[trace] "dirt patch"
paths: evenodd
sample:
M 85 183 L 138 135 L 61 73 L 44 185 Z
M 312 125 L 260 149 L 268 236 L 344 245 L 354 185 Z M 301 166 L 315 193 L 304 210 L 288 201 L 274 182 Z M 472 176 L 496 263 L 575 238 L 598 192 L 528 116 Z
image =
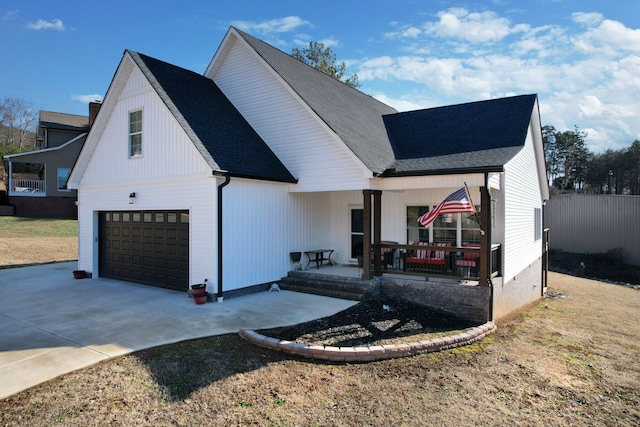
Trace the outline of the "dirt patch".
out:
M 591 278 L 633 285 L 640 286 L 640 266 L 630 265 L 623 262 L 623 256 L 620 250 L 613 250 L 600 254 L 582 254 L 559 251 L 550 251 L 550 270 L 558 272 L 568 274 L 580 277 Z
M 365 364 L 330 364 L 287 357 L 279 353 L 255 347 L 234 334 L 190 341 L 143 351 L 67 375 L 0 401 L 0 425 L 257 425 L 317 425 L 350 426 L 428 425 L 635 426 L 640 424 L 640 364 L 640 292 L 631 288 L 555 273 L 550 273 L 550 296 L 499 322 L 497 332 L 476 344 L 447 351 Z

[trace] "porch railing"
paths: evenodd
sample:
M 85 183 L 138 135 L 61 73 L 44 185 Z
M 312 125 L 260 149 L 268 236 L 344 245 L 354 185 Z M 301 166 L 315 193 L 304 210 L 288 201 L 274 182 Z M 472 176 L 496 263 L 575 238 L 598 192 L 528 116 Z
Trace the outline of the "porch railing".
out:
M 43 195 L 46 193 L 45 186 L 45 180 L 23 179 L 11 179 L 11 195 Z
M 381 253 L 380 259 L 382 273 L 387 273 L 413 275 L 428 277 L 436 277 L 460 280 L 480 280 L 480 258 L 481 248 L 472 247 L 440 246 L 434 243 L 430 245 L 415 245 L 385 244 L 373 245 L 374 251 L 378 249 Z M 501 244 L 492 244 L 490 252 L 491 264 L 491 277 L 501 276 Z

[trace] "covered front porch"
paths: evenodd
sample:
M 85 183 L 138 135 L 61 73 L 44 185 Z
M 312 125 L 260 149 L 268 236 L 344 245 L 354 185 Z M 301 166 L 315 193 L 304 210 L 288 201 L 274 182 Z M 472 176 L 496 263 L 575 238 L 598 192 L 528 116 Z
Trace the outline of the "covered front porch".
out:
M 479 194 L 479 205 L 475 207 L 478 228 L 473 241 L 463 240 L 459 224 L 453 236 L 445 236 L 443 240 L 437 239 L 433 230 L 427 239 L 422 237 L 410 239 L 408 232 L 406 245 L 391 241 L 386 241 L 382 238 L 383 210 L 383 190 L 363 189 L 363 207 L 362 260 L 359 264 L 368 268 L 362 268 L 362 279 L 370 279 L 387 273 L 462 281 L 474 281 L 481 286 L 489 286 L 493 278 L 502 275 L 502 247 L 500 243 L 494 243 L 492 239 L 492 230 L 495 225 L 495 203 L 492 199 L 490 182 L 497 174 L 486 172 L 474 176 Z M 451 175 L 447 178 L 452 182 L 450 189 L 467 188 L 466 177 Z M 407 223 L 418 220 L 413 218 L 407 212 Z M 469 200 L 469 204 L 473 206 L 473 202 Z

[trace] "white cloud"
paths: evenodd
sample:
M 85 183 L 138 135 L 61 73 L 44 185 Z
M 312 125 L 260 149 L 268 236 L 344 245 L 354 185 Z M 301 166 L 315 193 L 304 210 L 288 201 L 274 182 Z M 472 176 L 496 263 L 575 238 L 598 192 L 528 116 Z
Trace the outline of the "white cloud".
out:
M 4 12 L 0 18 L 0 22 L 7 22 L 15 20 L 18 16 L 20 11 L 16 10 L 9 10 L 5 12 Z
M 426 102 L 416 102 L 415 98 L 407 99 L 402 98 L 398 99 L 391 98 L 386 95 L 382 93 L 380 93 L 373 95 L 373 99 L 374 98 L 386 104 L 391 106 L 399 111 L 411 111 L 421 109 L 429 107 Z
M 611 56 L 617 56 L 625 52 L 633 52 L 640 53 L 640 29 L 633 29 L 625 27 L 622 23 L 615 21 L 604 19 L 599 22 L 594 20 L 588 21 L 589 26 L 586 32 L 580 34 L 575 38 L 576 46 L 585 52 L 590 53 L 599 53 Z M 598 23 L 598 26 L 590 26 L 594 23 Z M 577 21 L 582 23 L 583 21 Z
M 72 100 L 79 101 L 83 103 L 87 104 L 90 102 L 102 102 L 103 98 L 103 95 L 95 94 L 80 95 L 72 94 L 71 97 Z
M 470 42 L 477 43 L 496 42 L 501 40 L 511 33 L 510 23 L 508 19 L 497 16 L 494 12 L 489 11 L 479 12 L 470 12 L 463 8 L 452 8 L 438 13 L 439 21 L 434 23 L 426 23 L 424 27 L 426 32 L 444 38 L 462 39 Z M 516 31 L 521 31 L 521 28 L 517 28 Z
M 598 13 L 575 13 L 565 25 L 545 25 L 536 27 L 523 23 L 513 23 L 492 11 L 472 12 L 462 8 L 452 8 L 438 13 L 437 18 L 426 22 L 391 23 L 392 31 L 384 35 L 393 42 L 393 51 L 401 53 L 363 59 L 353 67 L 363 85 L 376 88 L 375 97 L 400 109 L 414 105 L 424 105 L 424 99 L 444 101 L 441 105 L 527 93 L 539 94 L 542 121 L 561 130 L 572 130 L 575 126 L 588 131 L 587 144 L 595 153 L 607 148 L 626 148 L 636 139 L 640 139 L 640 105 L 637 101 L 640 97 L 640 30 L 627 27 L 621 22 L 610 20 Z M 387 86 L 392 92 L 399 82 L 415 88 L 411 96 L 387 95 L 376 86 Z
M 310 25 L 309 21 L 304 20 L 297 16 L 288 16 L 283 18 L 273 19 L 259 22 L 251 21 L 232 21 L 230 24 L 248 32 L 264 35 L 268 35 L 276 33 L 282 33 L 292 31 L 302 26 Z
M 63 23 L 60 19 L 55 19 L 51 21 L 47 21 L 40 18 L 37 22 L 33 23 L 27 23 L 27 27 L 34 30 L 50 30 L 65 31 L 66 29 Z
M 585 95 L 583 99 L 577 103 L 583 117 L 597 117 L 601 116 L 604 110 L 603 106 L 597 96 L 589 95 Z
M 603 19 L 603 14 L 595 12 L 591 13 L 577 12 L 572 14 L 572 18 L 574 22 L 590 26 L 594 26 L 600 23 Z

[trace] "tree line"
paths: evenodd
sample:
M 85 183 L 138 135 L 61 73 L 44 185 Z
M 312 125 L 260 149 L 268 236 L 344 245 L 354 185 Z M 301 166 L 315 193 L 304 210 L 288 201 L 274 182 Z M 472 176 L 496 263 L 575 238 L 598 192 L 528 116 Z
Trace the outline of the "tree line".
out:
M 608 149 L 600 154 L 595 154 L 586 147 L 585 140 L 587 133 L 576 127 L 571 131 L 557 131 L 554 126 L 544 125 L 542 131 L 548 180 L 557 190 L 593 194 L 623 194 L 640 195 L 640 140 L 635 140 L 629 147 L 617 150 Z

